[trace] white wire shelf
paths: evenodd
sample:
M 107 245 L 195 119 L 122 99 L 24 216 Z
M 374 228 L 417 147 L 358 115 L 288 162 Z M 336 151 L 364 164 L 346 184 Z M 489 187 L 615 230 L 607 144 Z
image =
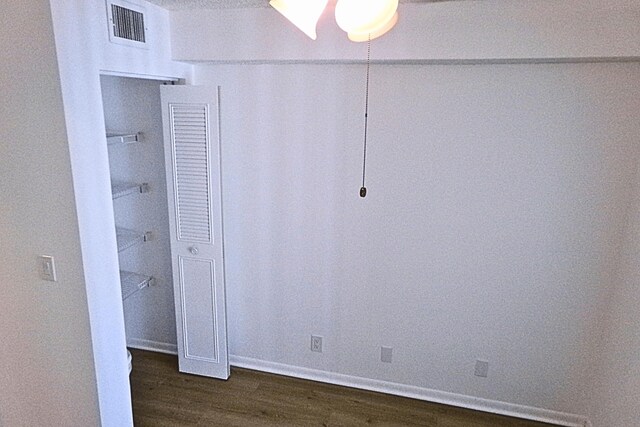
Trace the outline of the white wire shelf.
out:
M 127 271 L 120 270 L 120 272 L 122 295 L 122 299 L 125 300 L 136 293 L 145 288 L 153 285 L 154 279 L 153 277 L 139 274 Z
M 151 239 L 151 232 L 144 232 L 118 227 L 116 227 L 116 234 L 117 240 L 118 252 L 122 252 L 130 248 L 141 244 Z
M 107 141 L 108 145 L 115 145 L 136 143 L 141 141 L 141 133 L 131 133 L 127 134 L 115 133 L 109 133 L 108 131 L 107 135 Z
M 149 191 L 149 187 L 148 183 L 141 183 L 143 184 L 127 182 L 119 181 L 112 181 L 111 185 L 112 189 L 112 198 L 115 199 L 126 196 L 131 194 L 140 193 L 145 193 Z

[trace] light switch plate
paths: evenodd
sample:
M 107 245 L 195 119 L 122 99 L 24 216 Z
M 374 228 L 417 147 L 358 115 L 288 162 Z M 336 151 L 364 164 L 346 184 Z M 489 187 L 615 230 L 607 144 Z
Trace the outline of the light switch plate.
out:
M 39 267 L 40 277 L 45 280 L 49 281 L 56 282 L 57 280 L 55 265 L 55 261 L 54 257 L 44 255 L 39 257 Z

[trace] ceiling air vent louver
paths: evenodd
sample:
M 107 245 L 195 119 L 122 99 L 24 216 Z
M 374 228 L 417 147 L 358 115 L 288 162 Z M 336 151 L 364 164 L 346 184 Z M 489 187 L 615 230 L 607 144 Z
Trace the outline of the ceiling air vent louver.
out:
M 124 1 L 107 0 L 107 8 L 109 23 L 109 36 L 111 42 L 131 46 L 146 48 L 146 44 L 145 9 L 141 6 Z

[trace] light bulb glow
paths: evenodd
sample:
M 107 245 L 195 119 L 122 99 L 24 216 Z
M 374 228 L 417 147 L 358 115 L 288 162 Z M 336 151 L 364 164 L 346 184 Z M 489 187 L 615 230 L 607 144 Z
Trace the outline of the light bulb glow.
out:
M 339 27 L 348 33 L 350 40 L 355 41 L 366 41 L 381 36 L 390 30 L 396 23 L 398 19 L 397 11 L 398 5 L 398 0 L 338 0 L 335 10 L 336 21 Z
M 317 23 L 329 0 L 271 0 L 269 4 L 313 40 L 317 39 L 316 30 Z

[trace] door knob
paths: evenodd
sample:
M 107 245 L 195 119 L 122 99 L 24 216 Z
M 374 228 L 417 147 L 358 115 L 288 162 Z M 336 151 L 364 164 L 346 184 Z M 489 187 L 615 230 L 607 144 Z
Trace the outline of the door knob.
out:
M 190 253 L 194 255 L 197 255 L 199 253 L 199 249 L 197 247 L 193 246 L 189 248 Z

